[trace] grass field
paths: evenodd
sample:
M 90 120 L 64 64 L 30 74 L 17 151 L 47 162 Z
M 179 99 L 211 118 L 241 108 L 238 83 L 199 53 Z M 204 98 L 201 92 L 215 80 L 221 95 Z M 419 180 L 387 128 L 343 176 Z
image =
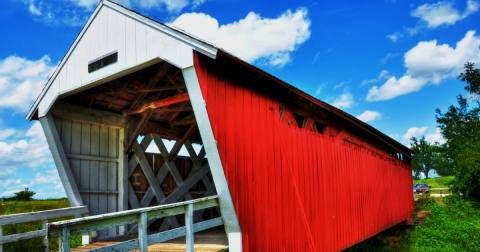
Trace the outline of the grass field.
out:
M 68 200 L 64 198 L 65 199 L 45 200 L 23 201 L 16 202 L 10 201 L 4 202 L 0 202 L 0 215 L 33 212 L 70 207 Z M 3 249 L 4 252 L 12 252 L 43 251 L 43 241 L 41 237 L 27 240 L 4 244 Z M 42 229 L 42 224 L 40 220 L 35 222 L 23 223 L 3 226 L 3 236 L 20 233 L 38 230 Z M 50 251 L 58 251 L 58 238 L 49 238 L 49 247 Z M 71 246 L 76 247 L 81 245 L 81 235 L 73 235 L 71 238 Z M 52 222 L 61 220 L 72 219 L 74 216 L 62 218 L 50 219 L 47 221 Z
M 395 226 L 346 250 L 348 252 L 366 251 L 381 252 L 401 252 L 418 251 L 422 252 L 449 251 L 480 251 L 480 202 L 470 199 L 466 199 L 456 195 L 449 195 L 451 196 L 440 198 L 429 197 L 426 201 L 422 200 L 417 201 L 416 206 L 416 211 L 423 211 L 430 210 L 432 214 L 427 216 L 423 224 L 416 226 Z M 437 188 L 445 187 L 454 177 L 448 177 L 446 178 L 436 178 L 427 180 L 426 182 Z

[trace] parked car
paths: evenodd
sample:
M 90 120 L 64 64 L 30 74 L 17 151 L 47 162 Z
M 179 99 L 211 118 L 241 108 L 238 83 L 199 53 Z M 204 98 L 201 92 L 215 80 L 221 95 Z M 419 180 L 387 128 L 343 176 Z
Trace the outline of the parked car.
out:
M 431 191 L 430 192 L 430 188 L 427 183 L 416 183 L 418 184 L 414 184 L 413 191 L 414 189 L 414 196 L 415 194 L 420 195 L 422 195 L 422 190 L 423 192 L 424 190 L 426 195 L 430 195 Z

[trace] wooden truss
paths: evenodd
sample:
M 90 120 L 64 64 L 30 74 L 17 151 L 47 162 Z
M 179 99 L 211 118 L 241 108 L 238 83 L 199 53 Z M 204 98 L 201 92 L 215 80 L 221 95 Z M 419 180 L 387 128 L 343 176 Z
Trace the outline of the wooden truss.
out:
M 159 135 L 151 133 L 145 136 L 141 143 L 134 141 L 132 150 L 133 152 L 128 162 L 128 177 L 132 175 L 138 164 L 147 179 L 150 186 L 139 203 L 132 185 L 128 182 L 128 200 L 132 209 L 142 208 L 150 206 L 155 198 L 159 205 L 174 203 L 183 200 L 194 200 L 189 191 L 195 184 L 201 180 L 207 189 L 203 197 L 211 196 L 216 194 L 215 188 L 207 175 L 210 171 L 209 163 L 204 159 L 206 149 L 202 148 L 198 156 L 195 152 L 191 142 L 187 139 L 196 127 L 193 123 L 182 139 L 177 140 L 170 152 L 168 151 Z M 194 165 L 187 177 L 183 179 L 174 162 L 183 144 L 186 148 Z M 145 151 L 152 141 L 159 149 L 164 161 L 159 171 L 155 175 L 145 156 Z M 169 172 L 172 176 L 177 186 L 177 187 L 171 194 L 166 197 L 160 186 Z M 170 228 L 178 228 L 180 225 L 175 217 L 168 217 L 163 220 L 159 231 L 164 231 Z M 204 210 L 194 212 L 193 220 L 196 222 L 204 221 L 202 215 Z M 138 226 L 134 225 L 129 228 L 129 232 L 135 232 Z M 154 221 L 150 221 L 147 225 L 151 225 Z

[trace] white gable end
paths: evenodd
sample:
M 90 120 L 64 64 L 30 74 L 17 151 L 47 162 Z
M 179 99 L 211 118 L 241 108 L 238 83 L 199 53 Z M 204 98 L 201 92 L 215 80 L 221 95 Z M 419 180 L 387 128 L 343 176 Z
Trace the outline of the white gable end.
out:
M 72 93 L 104 83 L 110 80 L 137 70 L 151 64 L 164 60 L 182 69 L 193 66 L 193 48 L 215 58 L 217 50 L 212 47 L 135 13 L 107 1 L 103 1 L 99 5 L 71 48 L 54 73 L 27 116 L 29 120 L 37 108 L 39 117 L 44 116 L 59 96 Z M 94 60 L 113 52 L 118 52 L 118 61 L 90 73 L 88 71 L 88 64 Z

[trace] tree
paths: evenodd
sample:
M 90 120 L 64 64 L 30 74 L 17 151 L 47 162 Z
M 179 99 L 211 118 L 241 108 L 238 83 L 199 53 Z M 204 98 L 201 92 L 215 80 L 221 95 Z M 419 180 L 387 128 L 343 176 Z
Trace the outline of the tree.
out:
M 412 161 L 412 169 L 415 173 L 415 178 L 419 180 L 420 173 L 424 173 L 426 178 L 428 179 L 428 173 L 432 170 L 437 168 L 437 163 L 439 159 L 436 156 L 438 155 L 437 151 L 439 151 L 438 144 L 429 144 L 423 136 L 419 141 L 416 137 L 411 137 L 411 149 L 415 151 L 415 155 Z
M 472 62 L 467 62 L 464 67 L 465 67 L 465 73 L 461 73 L 458 78 L 461 82 L 466 82 L 465 90 L 467 91 L 477 99 L 480 98 L 480 69 L 474 69 L 474 63 Z
M 443 136 L 446 140 L 446 154 L 452 161 L 455 168 L 455 176 L 454 185 L 459 191 L 469 196 L 480 198 L 480 100 L 472 102 L 478 106 L 470 107 L 468 100 L 461 95 L 457 95 L 458 106 L 451 105 L 445 114 L 438 109 L 436 111 L 436 119 Z M 465 73 L 460 74 L 458 79 L 468 84 L 464 88 L 474 96 L 479 97 L 480 93 L 480 69 L 473 69 L 474 63 L 467 63 L 465 66 Z
M 25 190 L 14 193 L 15 194 L 14 198 L 19 201 L 29 201 L 33 199 L 32 197 L 36 194 L 35 192 L 31 191 L 30 192 L 28 188 L 25 188 Z

